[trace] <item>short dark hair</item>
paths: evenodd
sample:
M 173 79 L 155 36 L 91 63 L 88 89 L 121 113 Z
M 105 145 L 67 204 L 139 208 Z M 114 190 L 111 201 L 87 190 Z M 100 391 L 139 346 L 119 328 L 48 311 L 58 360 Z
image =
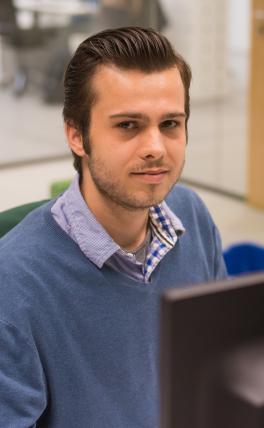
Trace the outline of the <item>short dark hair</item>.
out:
M 93 90 L 92 85 L 92 78 L 95 74 L 98 66 L 110 64 L 122 69 L 139 70 L 148 73 L 165 70 L 176 66 L 179 71 L 184 86 L 185 94 L 186 132 L 187 134 L 187 123 L 190 112 L 189 90 L 191 78 L 191 72 L 190 68 L 183 58 L 174 49 L 166 37 L 152 29 L 137 27 L 121 27 L 123 28 L 110 29 L 102 31 L 86 39 L 80 44 L 68 65 L 64 77 L 64 102 L 63 115 L 65 123 L 74 126 L 80 133 L 83 139 L 85 151 L 89 154 L 89 144 L 88 137 L 90 116 L 91 108 L 96 99 L 96 95 Z M 73 152 L 75 169 L 81 174 L 81 158 Z

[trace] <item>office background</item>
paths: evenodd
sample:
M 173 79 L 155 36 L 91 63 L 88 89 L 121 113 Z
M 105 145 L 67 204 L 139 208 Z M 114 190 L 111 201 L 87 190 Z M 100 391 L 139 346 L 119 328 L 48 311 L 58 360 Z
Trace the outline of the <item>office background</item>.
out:
M 252 71 L 252 10 L 256 6 L 258 11 L 264 9 L 263 1 L 235 0 L 105 0 L 98 1 L 55 0 L 1 0 L 0 15 L 0 211 L 21 204 L 49 197 L 50 186 L 54 181 L 71 178 L 74 173 L 71 156 L 64 137 L 62 114 L 62 92 L 61 81 L 65 65 L 79 43 L 90 34 L 103 28 L 134 24 L 154 27 L 166 34 L 176 48 L 189 62 L 193 71 L 191 114 L 186 166 L 183 175 L 183 181 L 195 188 L 208 205 L 221 232 L 224 246 L 241 241 L 253 241 L 264 245 L 264 201 L 261 192 L 257 192 L 257 202 L 249 197 L 254 185 L 259 186 L 260 177 L 256 184 L 249 183 L 252 165 L 250 118 Z M 259 14 L 258 23 L 264 18 Z M 263 86 L 257 89 L 263 94 Z

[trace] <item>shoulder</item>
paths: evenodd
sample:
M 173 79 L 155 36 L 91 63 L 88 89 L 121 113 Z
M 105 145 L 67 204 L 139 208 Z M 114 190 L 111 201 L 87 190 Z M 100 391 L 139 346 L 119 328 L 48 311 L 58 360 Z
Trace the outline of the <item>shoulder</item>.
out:
M 47 284 L 54 284 L 54 276 L 57 271 L 58 262 L 62 257 L 58 252 L 58 246 L 65 248 L 60 244 L 59 233 L 53 233 L 56 229 L 52 225 L 52 220 L 50 212 L 50 202 L 33 211 L 24 218 L 19 224 L 3 237 L 0 240 L 0 319 L 6 320 L 14 325 L 22 325 L 25 331 L 26 320 L 30 318 L 31 314 L 41 311 L 43 302 L 49 292 Z
M 47 202 L 49 201 L 47 200 L 41 200 L 17 206 L 4 211 L 0 212 L 0 237 L 5 235 L 5 234 L 13 228 L 25 218 L 28 213 Z
M 12 284 L 16 284 L 17 290 L 30 282 L 28 281 L 49 263 L 51 258 L 50 253 L 54 245 L 55 240 L 47 219 L 49 216 L 49 208 L 50 202 L 30 212 L 22 221 L 3 237 L 0 240 L 0 293 L 11 293 Z
M 223 260 L 221 239 L 217 228 L 206 206 L 197 193 L 185 186 L 177 184 L 169 195 L 166 201 L 169 207 L 182 222 L 186 232 L 181 239 L 181 249 L 184 254 L 183 261 L 189 260 L 192 265 L 192 270 L 196 276 L 194 279 L 202 279 L 202 282 L 224 278 L 226 277 L 226 271 Z M 199 276 L 202 270 L 207 273 L 204 277 Z
M 14 227 L 5 235 L 0 239 L 0 257 L 5 255 L 10 251 L 15 254 L 18 251 L 23 251 L 33 245 L 37 245 L 38 242 L 40 242 L 40 238 L 44 238 L 47 234 L 51 217 L 50 209 L 53 204 L 53 201 L 50 201 L 34 209 L 30 212 Z
M 212 222 L 211 216 L 205 204 L 197 193 L 193 190 L 188 187 L 181 184 L 177 184 L 166 198 L 166 202 L 170 208 L 181 220 L 183 224 L 188 223 L 196 219 L 203 222 Z
M 217 228 L 205 204 L 197 193 L 191 189 L 181 184 L 177 184 L 167 197 L 166 202 L 170 208 L 181 221 L 187 233 L 185 235 L 185 240 L 190 240 L 190 244 L 194 246 L 194 242 L 199 243 L 204 247 L 209 247 L 215 245 L 216 234 L 218 234 Z

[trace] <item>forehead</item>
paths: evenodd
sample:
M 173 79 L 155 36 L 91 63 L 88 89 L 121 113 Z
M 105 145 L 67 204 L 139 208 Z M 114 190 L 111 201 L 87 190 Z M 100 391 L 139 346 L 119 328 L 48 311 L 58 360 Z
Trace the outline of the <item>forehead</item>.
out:
M 92 87 L 96 95 L 96 99 L 95 106 L 105 111 L 113 111 L 116 109 L 136 109 L 163 108 L 177 108 L 184 111 L 184 88 L 180 74 L 176 67 L 148 73 L 138 70 L 124 70 L 111 65 L 103 66 L 99 67 L 92 80 Z

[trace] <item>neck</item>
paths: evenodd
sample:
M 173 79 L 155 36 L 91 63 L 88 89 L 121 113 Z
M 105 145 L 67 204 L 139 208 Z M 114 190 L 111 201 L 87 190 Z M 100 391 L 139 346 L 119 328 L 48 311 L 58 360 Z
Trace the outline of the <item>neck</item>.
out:
M 128 251 L 132 251 L 140 246 L 146 237 L 148 222 L 149 209 L 141 209 L 130 210 L 118 204 L 90 188 L 88 189 L 84 186 L 82 181 L 80 188 L 84 199 L 89 208 L 99 222 L 116 243 L 122 248 Z

